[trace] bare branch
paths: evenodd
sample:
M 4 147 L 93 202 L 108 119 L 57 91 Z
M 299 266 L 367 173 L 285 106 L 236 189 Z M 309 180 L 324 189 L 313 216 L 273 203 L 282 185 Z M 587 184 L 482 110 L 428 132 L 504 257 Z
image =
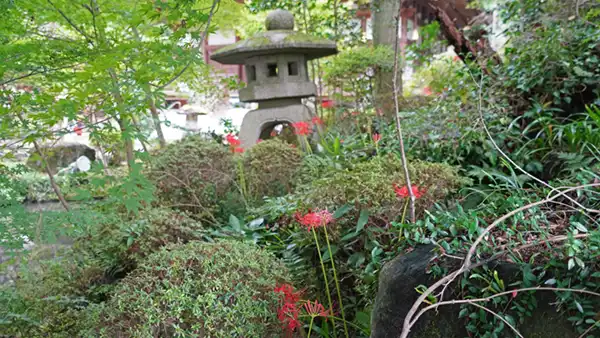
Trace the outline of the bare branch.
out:
M 427 297 L 440 287 L 448 284 L 455 280 L 461 274 L 486 263 L 488 261 L 473 263 L 471 261 L 479 245 L 492 229 L 509 218 L 520 212 L 524 211 L 539 205 L 547 203 L 572 191 L 579 190 L 591 187 L 599 187 L 600 183 L 595 183 L 573 187 L 559 192 L 551 197 L 540 201 L 534 202 L 514 210 L 504 215 L 496 220 L 485 229 L 481 233 L 471 246 L 465 259 L 461 267 L 437 281 L 421 294 L 415 302 L 405 317 L 400 338 L 407 338 L 411 328 L 418 319 L 425 311 L 422 311 L 416 314 L 420 306 Z

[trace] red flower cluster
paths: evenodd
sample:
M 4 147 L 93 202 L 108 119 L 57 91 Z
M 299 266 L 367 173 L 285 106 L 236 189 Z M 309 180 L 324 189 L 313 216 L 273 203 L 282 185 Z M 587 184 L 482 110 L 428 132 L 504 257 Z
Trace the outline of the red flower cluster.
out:
M 278 310 L 277 315 L 279 320 L 282 324 L 284 329 L 291 333 L 297 328 L 301 327 L 301 323 L 298 319 L 299 315 L 298 303 L 300 299 L 300 292 L 294 292 L 292 285 L 287 284 L 283 284 L 275 287 L 274 292 L 276 293 L 280 293 L 280 307 Z
M 407 186 L 398 187 L 398 186 L 394 184 L 394 189 L 397 196 L 402 198 L 406 198 L 410 197 L 409 191 Z M 419 198 L 423 196 L 426 192 L 425 189 L 419 187 L 415 185 L 412 185 L 411 189 L 413 194 L 415 198 Z
M 372 138 L 375 143 L 378 143 L 381 139 L 381 135 L 376 133 L 372 135 Z
M 296 214 L 296 218 L 299 223 L 307 228 L 308 231 L 310 231 L 314 228 L 325 226 L 333 221 L 333 214 L 326 210 L 321 211 L 308 213 L 302 216 L 300 214 Z
M 245 151 L 244 150 L 241 146 L 240 148 L 241 142 L 236 136 L 235 136 L 231 134 L 227 134 L 226 137 L 225 137 L 229 145 L 232 152 L 235 153 L 242 153 Z
M 334 107 L 335 104 L 334 101 L 330 100 L 323 100 L 321 104 L 323 108 L 330 108 Z
M 311 126 L 309 122 L 301 121 L 293 123 L 292 124 L 292 128 L 293 126 L 296 135 L 303 136 L 309 135 L 311 131 Z
M 321 118 L 317 116 L 316 116 L 312 118 L 312 123 L 315 125 L 323 125 L 323 122 Z

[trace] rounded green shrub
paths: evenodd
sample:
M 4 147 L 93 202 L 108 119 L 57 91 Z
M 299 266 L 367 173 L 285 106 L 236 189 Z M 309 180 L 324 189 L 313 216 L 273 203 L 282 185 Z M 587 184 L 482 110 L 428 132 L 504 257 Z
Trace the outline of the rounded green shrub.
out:
M 14 288 L 0 288 L 0 302 L 5 298 L 10 300 L 10 306 L 0 308 L 0 335 L 26 332 L 28 337 L 52 336 L 57 337 L 79 337 L 78 330 L 91 327 L 87 315 L 94 315 L 87 307 L 94 308 L 100 303 L 112 298 L 119 281 L 126 275 L 144 262 L 146 257 L 168 245 L 183 244 L 202 238 L 203 228 L 199 222 L 180 212 L 164 208 L 146 210 L 131 221 L 117 217 L 111 218 L 106 217 L 75 241 L 71 247 L 55 245 L 38 245 L 30 254 L 20 270 Z
M 367 209 L 373 215 L 378 215 L 390 220 L 396 219 L 403 211 L 403 207 L 406 199 L 396 196 L 395 186 L 400 187 L 405 185 L 402 163 L 395 155 L 373 157 L 370 161 L 358 163 L 350 169 L 338 169 L 330 167 L 318 177 L 304 186 L 302 193 L 304 202 L 308 207 L 333 210 L 345 204 L 351 204 L 356 210 Z M 409 171 L 412 185 L 419 187 L 420 191 L 425 191 L 424 195 L 417 199 L 417 211 L 421 212 L 442 200 L 450 193 L 455 191 L 467 181 L 458 175 L 458 168 L 444 164 L 412 160 L 409 164 Z
M 271 139 L 259 143 L 248 150 L 245 155 L 244 162 L 244 168 L 250 195 L 257 199 L 261 199 L 265 196 L 281 196 L 291 192 L 293 188 L 294 177 L 302 163 L 302 157 L 298 149 L 291 146 L 287 143 L 276 139 Z
M 161 337 L 183 336 L 188 337 L 276 337 L 281 329 L 277 319 L 277 296 L 273 291 L 277 283 L 285 280 L 285 267 L 272 255 L 251 244 L 241 242 L 225 241 L 210 243 L 195 241 L 187 244 L 170 246 L 150 256 L 134 271 L 121 282 L 113 297 L 100 311 L 97 335 L 109 337 L 152 337 L 159 333 Z
M 157 193 L 161 203 L 165 205 L 194 213 L 199 219 L 209 219 L 219 210 L 219 201 L 233 189 L 235 177 L 235 168 L 232 154 L 224 147 L 216 143 L 203 139 L 199 134 L 185 138 L 168 146 L 155 156 L 148 176 L 155 184 L 157 188 Z

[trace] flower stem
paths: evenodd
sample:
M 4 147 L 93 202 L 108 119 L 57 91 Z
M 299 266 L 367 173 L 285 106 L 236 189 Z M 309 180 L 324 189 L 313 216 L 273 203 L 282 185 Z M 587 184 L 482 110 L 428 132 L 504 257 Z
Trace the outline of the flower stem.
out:
M 401 224 L 404 224 L 405 220 L 406 213 L 408 205 L 409 199 L 407 199 L 404 205 L 403 211 L 401 219 Z M 400 241 L 402 237 L 402 233 L 403 227 L 401 226 L 399 230 L 398 238 L 398 242 Z
M 348 328 L 346 323 L 344 310 L 339 283 L 337 276 L 337 274 L 333 257 L 333 254 L 331 250 L 330 243 L 328 236 L 327 228 L 328 227 L 324 226 L 325 234 L 325 236 L 329 253 L 334 278 L 337 291 L 337 294 L 340 308 L 343 322 L 344 326 L 344 330 L 346 338 L 349 338 Z
M 313 316 L 311 316 L 311 320 L 309 326 L 307 337 L 308 338 L 310 338 L 311 333 L 314 320 L 315 317 Z
M 249 199 L 248 198 L 248 195 L 245 178 L 243 164 L 241 158 L 238 162 L 239 176 L 240 184 L 242 192 L 242 194 L 245 200 Z
M 325 267 L 321 253 L 320 247 L 315 228 L 313 227 L 312 229 L 314 237 L 321 266 L 324 280 L 326 289 L 327 296 L 329 304 L 329 309 L 332 314 L 333 314 L 333 304 L 331 299 L 331 295 L 328 283 Z M 335 321 L 336 320 L 332 319 L 332 322 L 334 337 L 336 337 L 335 328 Z

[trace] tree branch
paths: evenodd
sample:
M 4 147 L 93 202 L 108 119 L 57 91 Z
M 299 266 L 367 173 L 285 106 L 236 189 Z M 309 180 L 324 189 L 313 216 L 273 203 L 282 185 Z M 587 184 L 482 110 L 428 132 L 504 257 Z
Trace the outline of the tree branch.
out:
M 207 36 L 211 21 L 213 16 L 216 11 L 215 9 L 220 2 L 220 0 L 214 0 L 207 20 L 206 27 L 201 37 L 200 42 L 200 46 L 201 48 Z M 189 67 L 193 63 L 190 60 L 184 67 L 181 71 L 180 71 L 173 77 L 169 80 L 163 84 L 157 86 L 159 90 L 165 88 L 171 84 L 179 78 Z
M 47 0 L 48 3 L 66 20 L 69 24 L 71 26 L 80 34 L 91 44 L 93 45 L 94 44 L 92 39 L 80 28 L 60 9 L 50 0 Z

